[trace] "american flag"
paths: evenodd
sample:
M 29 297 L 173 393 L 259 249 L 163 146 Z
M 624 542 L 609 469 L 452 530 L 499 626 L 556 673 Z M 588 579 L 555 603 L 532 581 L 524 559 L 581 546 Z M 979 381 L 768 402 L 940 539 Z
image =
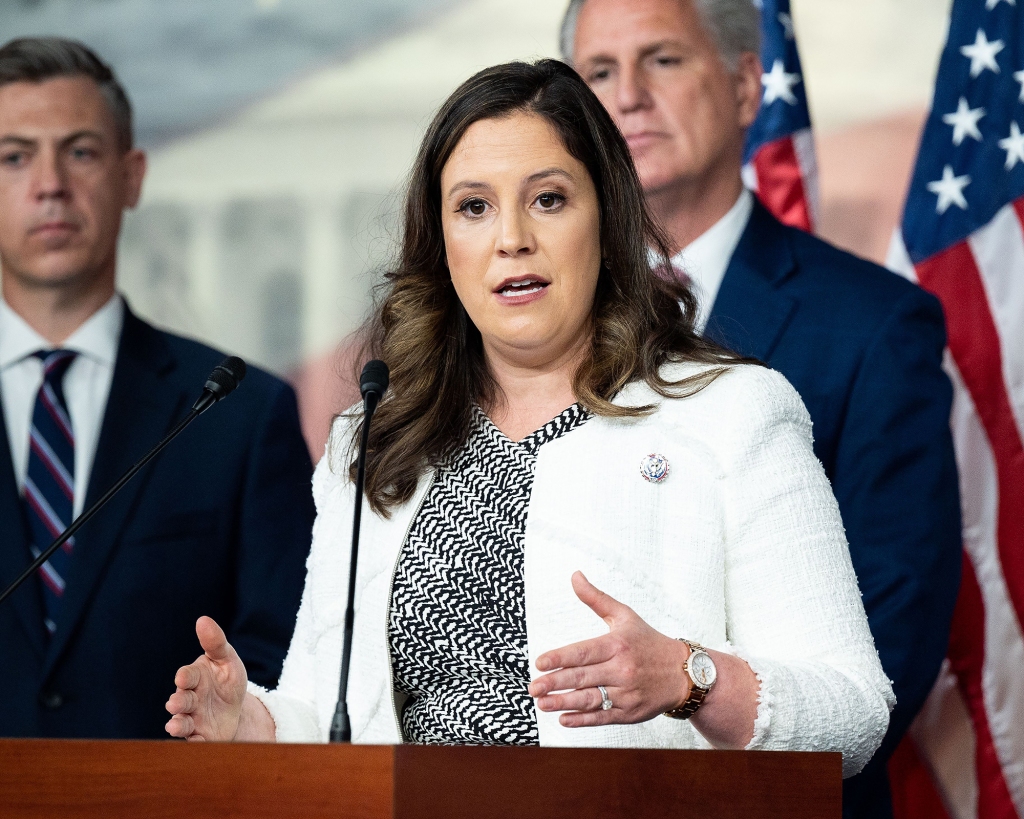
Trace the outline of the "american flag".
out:
M 979 817 L 983 819 L 1024 819 L 1024 494 L 1024 131 L 1024 0 L 954 0 L 948 39 L 941 58 L 932 110 L 927 120 L 901 226 L 891 248 L 889 264 L 941 298 L 946 314 L 948 334 L 947 369 L 955 385 L 952 425 L 960 474 L 963 511 L 964 572 L 947 661 L 929 700 L 890 764 L 896 819 Z
M 817 167 L 809 112 L 795 36 L 789 0 L 753 0 L 761 11 L 762 45 L 761 54 L 764 71 L 762 76 L 763 96 L 760 110 L 746 137 L 743 174 L 745 183 L 777 218 L 787 224 L 810 231 L 817 222 L 818 205 Z

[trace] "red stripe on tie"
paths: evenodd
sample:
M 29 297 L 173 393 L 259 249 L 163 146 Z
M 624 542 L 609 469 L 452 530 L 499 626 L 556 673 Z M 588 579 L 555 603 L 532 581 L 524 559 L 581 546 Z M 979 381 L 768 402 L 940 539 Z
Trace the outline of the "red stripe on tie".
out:
M 996 468 L 998 487 L 997 545 L 1001 567 L 1018 622 L 1024 622 L 1024 470 L 1024 450 L 1004 380 L 1000 342 L 977 265 L 967 243 L 963 241 L 917 265 L 916 269 L 921 285 L 939 297 L 945 309 L 949 348 L 974 403 L 993 452 Z M 1021 271 L 1008 271 L 1008 275 L 1019 275 Z
M 47 568 L 47 564 L 44 563 L 40 568 L 38 573 L 44 583 L 55 596 L 62 597 L 63 593 L 63 588 L 51 577 Z
M 74 446 L 74 438 L 73 433 L 63 411 L 50 399 L 45 382 L 39 396 L 44 406 L 71 445 Z
M 50 533 L 53 538 L 57 538 L 63 532 L 63 528 L 56 528 L 53 522 L 43 506 L 39 502 L 32 491 L 26 488 L 25 496 L 28 503 Z
M 772 214 L 785 224 L 807 231 L 811 231 L 811 219 L 801 167 L 796 154 L 792 138 L 788 136 L 764 145 L 757 151 L 752 160 L 757 175 L 758 185 L 757 195 Z
M 59 351 L 52 351 L 43 358 L 44 375 L 48 376 L 57 368 L 63 364 L 72 360 L 76 357 L 77 353 L 69 350 L 61 350 Z
M 69 500 L 73 502 L 74 498 L 73 492 L 73 488 L 69 486 L 62 473 L 60 468 L 57 467 L 44 449 L 39 446 L 34 435 L 30 435 L 30 445 L 32 449 L 51 475 L 56 481 Z
M 982 594 L 971 562 L 964 553 L 961 587 L 953 620 L 949 652 L 950 667 L 956 677 L 975 731 L 976 741 L 975 765 L 979 790 L 977 812 L 978 819 L 1018 819 L 993 742 L 984 701 L 982 682 L 985 639 L 985 615 Z

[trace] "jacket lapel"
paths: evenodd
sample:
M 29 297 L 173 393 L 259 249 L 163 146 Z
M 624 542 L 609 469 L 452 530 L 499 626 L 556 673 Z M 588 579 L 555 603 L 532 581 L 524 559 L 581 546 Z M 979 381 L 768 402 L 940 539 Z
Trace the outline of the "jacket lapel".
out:
M 157 442 L 183 414 L 186 395 L 168 383 L 166 377 L 176 364 L 167 343 L 158 332 L 133 315 L 127 308 L 112 383 L 87 491 L 86 508 L 95 502 Z M 118 542 L 124 525 L 153 468 L 152 463 L 125 486 L 111 502 L 83 527 L 76 537 L 76 550 L 67 581 L 67 591 L 58 615 L 56 631 L 51 639 L 44 673 L 48 673 L 66 646 L 95 589 Z
M 14 472 L 3 413 L 0 411 L 0 589 L 5 588 L 26 569 L 31 560 L 28 544 L 29 539 Z M 43 625 L 43 602 L 38 580 L 33 577 L 28 579 L 14 595 L 2 605 L 13 607 L 17 618 L 25 630 L 33 649 L 41 660 L 45 653 L 47 640 Z
M 779 290 L 780 286 L 795 270 L 795 262 L 785 229 L 755 198 L 753 211 L 724 277 L 710 315 L 705 333 L 708 338 L 739 353 L 765 361 L 769 359 L 797 304 L 796 300 Z

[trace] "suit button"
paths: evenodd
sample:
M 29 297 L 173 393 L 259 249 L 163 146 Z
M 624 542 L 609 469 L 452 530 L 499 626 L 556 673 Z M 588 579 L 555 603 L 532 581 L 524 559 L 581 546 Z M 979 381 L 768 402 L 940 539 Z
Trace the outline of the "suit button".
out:
M 45 692 L 40 695 L 40 701 L 43 707 L 50 710 L 56 710 L 62 707 L 64 703 L 64 698 L 59 692 Z

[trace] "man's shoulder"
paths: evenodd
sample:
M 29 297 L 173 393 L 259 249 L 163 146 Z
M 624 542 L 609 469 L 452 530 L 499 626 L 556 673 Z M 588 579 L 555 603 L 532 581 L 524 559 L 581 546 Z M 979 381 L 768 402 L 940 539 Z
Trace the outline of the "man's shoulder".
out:
M 874 316 L 881 320 L 890 315 L 900 305 L 937 305 L 937 300 L 913 282 L 888 269 L 796 228 L 781 225 L 791 250 L 794 266 L 792 274 L 782 286 L 800 294 L 802 304 L 827 310 L 837 318 L 844 315 L 859 319 Z
M 134 317 L 149 334 L 161 344 L 165 346 L 174 365 L 170 376 L 186 390 L 194 390 L 197 396 L 211 371 L 230 354 L 195 339 L 153 326 L 141 318 Z M 244 388 L 239 389 L 237 397 L 232 398 L 233 403 L 256 401 L 261 404 L 274 398 L 282 392 L 292 392 L 292 388 L 280 378 L 258 367 L 247 364 Z

